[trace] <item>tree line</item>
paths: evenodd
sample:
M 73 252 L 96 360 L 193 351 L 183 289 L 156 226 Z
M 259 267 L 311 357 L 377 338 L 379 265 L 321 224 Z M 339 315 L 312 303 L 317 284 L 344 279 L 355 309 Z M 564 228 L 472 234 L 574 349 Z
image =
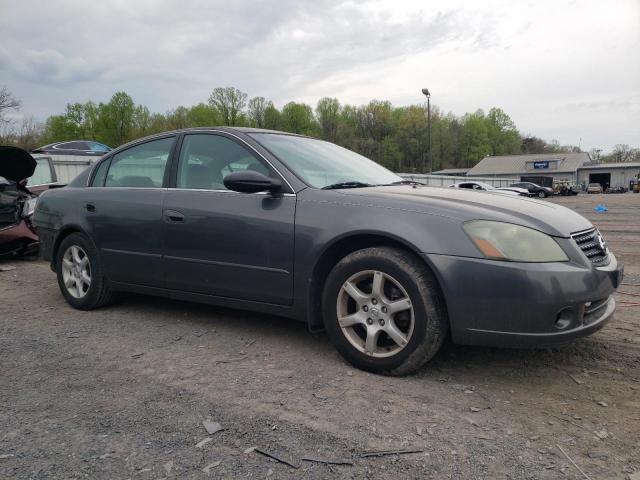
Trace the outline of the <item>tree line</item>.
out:
M 251 98 L 245 93 L 233 87 L 218 87 L 213 90 L 207 101 L 188 107 L 180 106 L 165 113 L 152 113 L 145 105 L 139 105 L 125 92 L 116 92 L 108 102 L 69 103 L 61 114 L 49 116 L 43 124 L 26 117 L 19 125 L 8 121 L 3 112 L 20 108 L 20 103 L 4 87 L 0 92 L 0 143 L 15 144 L 29 149 L 51 142 L 77 139 L 94 140 L 115 147 L 137 138 L 164 131 L 190 127 L 213 126 L 245 126 L 285 131 L 321 138 L 358 152 L 395 171 L 422 172 L 429 168 L 427 105 L 394 106 L 389 101 L 375 100 L 361 106 L 342 104 L 338 99 L 325 97 L 319 100 L 315 107 L 304 103 L 290 102 L 278 110 L 272 101 L 260 96 Z M 480 110 L 460 116 L 442 112 L 437 106 L 431 108 L 431 148 L 434 170 L 449 168 L 470 168 L 487 155 L 538 153 L 554 153 L 580 151 L 577 146 L 562 146 L 556 141 L 547 142 L 535 136 L 522 134 L 507 113 L 495 107 L 486 112 Z M 640 149 L 619 144 L 609 155 L 602 155 L 599 150 L 592 151 L 592 159 L 602 161 L 621 161 L 640 160 Z

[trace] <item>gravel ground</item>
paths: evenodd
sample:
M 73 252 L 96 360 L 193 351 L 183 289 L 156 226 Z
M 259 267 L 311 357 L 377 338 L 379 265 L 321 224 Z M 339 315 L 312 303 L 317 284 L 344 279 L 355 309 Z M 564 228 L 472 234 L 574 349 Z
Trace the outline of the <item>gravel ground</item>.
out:
M 114 306 L 91 312 L 75 311 L 64 302 L 49 266 L 35 258 L 0 262 L 0 267 L 17 267 L 0 273 L 0 478 L 394 478 L 635 479 L 640 473 L 640 306 L 620 305 L 612 322 L 594 336 L 557 349 L 515 350 L 464 347 L 446 344 L 437 357 L 417 374 L 403 378 L 386 378 L 355 370 L 343 362 L 322 334 L 311 335 L 304 325 L 281 318 L 142 296 L 128 296 Z M 581 196 L 553 199 L 588 216 L 599 226 L 615 253 L 626 266 L 626 284 L 619 289 L 640 296 L 640 194 Z M 360 457 L 362 451 L 412 449 L 420 452 L 377 457 Z M 302 461 L 303 457 L 350 461 L 353 465 L 331 465 Z M 225 429 L 209 435 L 201 423 L 209 418 Z M 293 463 L 292 467 L 251 450 L 253 446 Z M 610 212 L 596 215 L 593 206 L 606 202 Z M 619 301 L 640 302 L 637 296 L 617 294 Z

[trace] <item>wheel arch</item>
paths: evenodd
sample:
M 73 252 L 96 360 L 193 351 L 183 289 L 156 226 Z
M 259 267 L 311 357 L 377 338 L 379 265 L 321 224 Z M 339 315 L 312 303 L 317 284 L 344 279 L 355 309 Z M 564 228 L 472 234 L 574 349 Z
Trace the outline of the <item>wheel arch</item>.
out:
M 54 272 L 57 267 L 56 262 L 58 254 L 58 250 L 60 245 L 65 238 L 74 233 L 81 233 L 85 235 L 93 243 L 90 237 L 83 228 L 75 224 L 65 225 L 65 226 L 59 230 L 55 238 L 51 254 L 51 267 Z
M 385 232 L 356 232 L 336 238 L 327 245 L 315 261 L 310 277 L 307 302 L 307 322 L 311 331 L 319 331 L 323 329 L 322 310 L 322 292 L 325 281 L 333 267 L 344 257 L 358 250 L 373 247 L 395 247 L 413 254 L 420 263 L 434 275 L 446 312 L 446 298 L 442 289 L 439 274 L 431 263 L 421 253 L 417 247 L 406 240 Z

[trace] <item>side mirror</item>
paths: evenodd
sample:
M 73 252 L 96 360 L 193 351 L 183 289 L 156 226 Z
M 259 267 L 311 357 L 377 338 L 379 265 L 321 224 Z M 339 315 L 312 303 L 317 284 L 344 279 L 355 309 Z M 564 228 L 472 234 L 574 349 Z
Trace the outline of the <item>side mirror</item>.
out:
M 248 170 L 231 173 L 224 177 L 223 183 L 227 189 L 234 191 L 244 193 L 255 193 L 264 191 L 275 192 L 279 191 L 282 187 L 282 184 L 280 180 L 274 179 L 255 171 Z

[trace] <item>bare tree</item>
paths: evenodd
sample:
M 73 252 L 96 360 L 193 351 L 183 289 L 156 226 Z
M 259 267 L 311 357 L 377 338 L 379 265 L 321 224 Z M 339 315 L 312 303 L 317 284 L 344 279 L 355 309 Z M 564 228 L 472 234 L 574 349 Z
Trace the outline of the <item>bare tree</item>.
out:
M 9 110 L 18 110 L 21 105 L 21 101 L 15 98 L 11 92 L 4 86 L 0 90 L 0 124 L 8 123 L 10 121 L 5 118 L 5 112 Z
M 44 125 L 40 122 L 36 121 L 34 117 L 30 116 L 23 119 L 17 134 L 16 145 L 27 150 L 31 150 L 39 146 L 41 142 L 44 129 Z
M 254 127 L 259 128 L 265 128 L 265 113 L 268 107 L 273 106 L 272 101 L 268 101 L 263 97 L 253 97 L 248 103 L 248 115 L 249 119 Z

